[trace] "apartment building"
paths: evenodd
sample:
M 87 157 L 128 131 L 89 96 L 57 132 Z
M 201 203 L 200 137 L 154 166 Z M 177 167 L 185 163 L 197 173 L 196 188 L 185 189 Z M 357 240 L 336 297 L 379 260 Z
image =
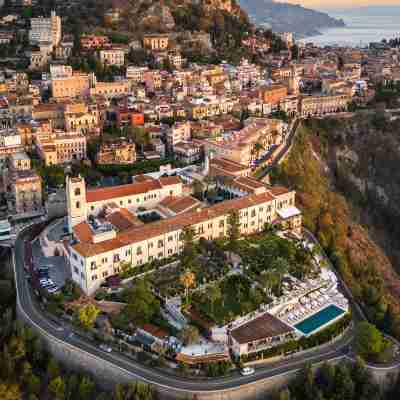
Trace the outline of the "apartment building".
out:
M 222 137 L 194 140 L 203 146 L 206 153 L 213 152 L 217 158 L 224 158 L 234 162 L 248 166 L 252 166 L 255 160 L 259 158 L 265 153 L 269 151 L 274 145 L 279 145 L 283 142 L 284 132 L 284 125 L 282 121 L 274 119 L 257 119 L 248 122 L 250 123 L 241 130 Z M 256 150 L 256 144 L 260 145 L 259 151 Z
M 51 133 L 49 138 L 42 139 L 38 137 L 36 141 L 36 148 L 40 157 L 42 158 L 46 166 L 57 165 L 71 162 L 76 160 L 78 161 L 86 158 L 86 138 L 82 133 L 76 132 L 55 131 Z
M 128 94 L 130 90 L 130 86 L 129 81 L 124 80 L 111 82 L 100 82 L 96 80 L 90 90 L 90 95 L 93 96 L 99 95 L 103 96 L 108 99 L 116 97 L 121 97 Z
M 175 145 L 181 142 L 185 142 L 191 139 L 191 124 L 188 120 L 184 122 L 178 122 L 173 125 L 167 129 L 166 134 L 167 144 L 171 150 Z
M 111 48 L 113 49 L 104 49 L 99 52 L 99 56 L 101 64 L 107 66 L 114 66 L 121 67 L 124 65 L 125 61 L 125 54 L 124 50 L 116 48 Z
M 8 128 L 6 129 L 0 130 L 0 155 L 8 155 L 20 152 L 24 150 L 21 139 L 21 137 L 16 129 L 12 128 Z
M 229 113 L 233 111 L 234 107 L 240 100 L 236 98 L 230 98 L 222 96 L 221 97 L 215 96 L 209 96 L 206 98 L 192 98 L 187 104 L 187 111 L 188 115 L 190 115 L 192 119 L 197 120 L 208 118 L 220 115 L 224 115 Z
M 126 70 L 126 78 L 133 81 L 137 83 L 142 82 L 144 82 L 144 75 L 149 69 L 148 67 L 130 66 L 128 66 Z
M 6 190 L 6 197 L 8 208 L 11 213 L 29 213 L 39 211 L 42 207 L 42 181 L 39 175 L 34 170 L 28 169 L 19 169 L 15 170 L 11 170 L 8 176 Z
M 57 99 L 64 98 L 72 98 L 82 96 L 87 96 L 89 93 L 90 83 L 90 79 L 89 75 L 84 73 L 74 72 L 72 76 L 58 77 L 52 78 L 51 80 L 52 96 Z
M 175 159 L 185 164 L 192 164 L 199 161 L 202 156 L 202 147 L 198 144 L 190 142 L 181 142 L 174 145 L 174 155 Z
M 31 44 L 36 45 L 43 43 L 51 43 L 53 48 L 59 45 L 61 40 L 62 30 L 61 18 L 56 15 L 55 11 L 52 11 L 50 18 L 41 17 L 35 18 L 31 18 L 30 22 L 31 24 L 31 28 L 29 32 L 29 39 Z
M 144 35 L 143 40 L 143 47 L 154 51 L 163 51 L 167 49 L 169 44 L 169 36 L 164 34 L 147 34 L 149 35 Z
M 95 35 L 85 35 L 81 37 L 80 42 L 82 48 L 86 50 L 97 50 L 106 46 L 110 44 L 110 40 L 107 36 Z
M 275 106 L 279 104 L 281 100 L 283 100 L 288 94 L 288 90 L 286 86 L 279 84 L 271 84 L 273 85 L 266 86 L 262 86 L 259 90 L 259 96 L 261 100 L 265 103 L 267 103 Z
M 310 96 L 302 97 L 300 101 L 300 112 L 302 117 L 316 116 L 330 113 L 334 113 L 342 111 L 347 111 L 348 106 L 351 101 L 351 97 L 347 95 L 333 95 L 331 96 Z
M 135 267 L 153 260 L 179 254 L 183 246 L 182 235 L 185 228 L 190 227 L 195 231 L 196 239 L 204 238 L 211 240 L 226 236 L 229 227 L 228 220 L 230 213 L 239 212 L 241 234 L 246 235 L 263 230 L 266 222 L 279 223 L 291 221 L 290 229 L 298 233 L 301 229 L 301 215 L 295 207 L 295 193 L 282 188 L 275 190 L 265 188 L 265 192 L 227 201 L 204 209 L 190 199 L 183 197 L 180 201 L 186 205 L 179 206 L 180 209 L 190 209 L 158 221 L 144 224 L 118 200 L 122 191 L 132 191 L 132 185 L 112 189 L 98 189 L 94 192 L 86 191 L 83 178 L 68 178 L 67 189 L 69 224 L 72 228 L 75 241 L 68 245 L 66 250 L 70 264 L 73 279 L 85 293 L 91 295 L 98 289 L 106 277 L 120 272 L 122 263 L 128 263 Z M 95 217 L 87 218 L 87 211 L 93 201 L 102 201 L 103 211 L 98 210 Z M 148 210 L 162 202 L 161 198 L 151 199 L 144 203 Z M 149 196 L 151 191 L 146 187 L 151 181 L 143 181 L 140 197 Z M 296 210 L 296 212 L 287 212 L 284 218 L 279 213 L 285 210 Z M 172 194 L 170 196 L 179 197 L 183 194 Z M 178 179 L 176 177 L 158 179 Z M 105 190 L 104 194 L 98 190 Z M 107 206 L 105 202 L 112 203 Z
M 101 165 L 105 165 L 109 164 L 116 165 L 122 165 L 131 164 L 135 163 L 136 159 L 136 149 L 135 144 L 124 140 L 120 140 L 112 143 L 102 143 L 99 150 L 97 154 L 97 163 Z
M 66 104 L 64 112 L 64 125 L 66 131 L 73 131 L 85 134 L 92 132 L 99 129 L 100 123 L 100 114 L 96 104 L 74 103 L 76 104 Z

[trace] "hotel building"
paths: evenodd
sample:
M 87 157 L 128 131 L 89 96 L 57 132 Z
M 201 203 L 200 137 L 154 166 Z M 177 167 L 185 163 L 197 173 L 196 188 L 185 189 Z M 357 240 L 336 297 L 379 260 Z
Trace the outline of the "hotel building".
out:
M 204 238 L 210 240 L 220 238 L 227 235 L 229 225 L 228 220 L 230 213 L 239 212 L 241 234 L 246 235 L 262 231 L 266 223 L 278 223 L 295 232 L 300 233 L 302 223 L 301 214 L 295 206 L 295 192 L 282 188 L 259 188 L 252 194 L 206 207 L 190 196 L 183 196 L 183 186 L 179 177 L 173 176 L 156 179 L 145 176 L 131 184 L 116 187 L 86 190 L 84 178 L 67 178 L 68 224 L 74 240 L 66 246 L 65 252 L 70 264 L 73 279 L 87 295 L 94 294 L 106 277 L 120 273 L 122 264 L 129 264 L 135 267 L 145 263 L 179 254 L 183 247 L 182 236 L 184 229 L 190 227 L 194 230 L 196 239 Z M 138 218 L 143 210 L 155 212 L 160 215 L 160 220 L 156 222 L 144 223 Z

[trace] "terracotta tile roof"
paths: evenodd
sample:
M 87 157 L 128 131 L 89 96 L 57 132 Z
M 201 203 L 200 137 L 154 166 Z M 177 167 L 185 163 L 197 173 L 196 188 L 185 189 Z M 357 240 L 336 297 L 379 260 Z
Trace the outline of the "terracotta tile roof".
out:
M 88 190 L 86 193 L 86 200 L 88 203 L 108 200 L 112 200 L 112 199 L 140 194 L 155 190 L 160 189 L 164 186 L 166 186 L 180 183 L 181 181 L 179 177 L 163 177 L 158 180 L 147 180 L 140 182 L 136 182 L 129 184 L 118 186 Z
M 249 167 L 246 166 L 227 159 L 221 158 L 215 158 L 210 161 L 210 165 L 213 166 L 220 167 L 220 168 L 234 173 L 236 172 L 240 172 L 245 170 L 249 170 Z
M 173 213 L 178 214 L 188 210 L 196 206 L 200 206 L 201 203 L 196 199 L 190 196 L 180 197 L 176 197 L 170 196 L 166 198 L 159 204 L 162 206 L 172 211 Z
M 121 247 L 141 242 L 147 239 L 171 232 L 212 219 L 223 216 L 231 212 L 265 203 L 274 200 L 274 197 L 268 192 L 256 195 L 252 195 L 223 202 L 210 207 L 180 214 L 168 219 L 162 220 L 139 227 L 134 227 L 118 234 L 116 238 L 95 244 L 89 243 L 79 243 L 72 246 L 77 252 L 83 256 L 88 257 L 117 249 Z
M 121 208 L 120 210 L 112 213 L 107 216 L 106 219 L 109 222 L 119 231 L 123 231 L 136 226 L 140 226 L 144 225 L 135 215 L 131 213 L 125 208 Z
M 81 242 L 87 243 L 91 243 L 92 241 L 93 236 L 92 231 L 88 223 L 86 222 L 82 222 L 73 227 L 73 232 L 75 237 Z
M 267 189 L 275 196 L 279 196 L 280 195 L 289 193 L 291 191 L 287 188 L 282 186 L 272 186 Z
M 293 328 L 287 325 L 275 317 L 270 314 L 266 313 L 265 314 L 231 331 L 231 335 L 239 344 L 243 344 L 268 338 L 271 338 L 285 334 L 293 331 Z
M 147 324 L 145 324 L 141 329 L 151 335 L 160 339 L 164 339 L 168 337 L 169 336 L 168 332 L 159 327 L 149 323 Z

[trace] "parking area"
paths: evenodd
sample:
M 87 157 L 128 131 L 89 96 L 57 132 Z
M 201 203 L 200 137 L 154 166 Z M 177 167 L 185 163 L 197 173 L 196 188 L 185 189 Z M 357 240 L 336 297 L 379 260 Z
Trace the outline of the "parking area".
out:
M 52 279 L 57 286 L 62 287 L 65 283 L 66 280 L 71 278 L 71 274 L 70 269 L 65 260 L 63 256 L 57 256 L 53 255 L 49 256 L 47 251 L 47 256 L 43 251 L 41 245 L 41 241 L 38 239 L 32 243 L 32 252 L 35 269 L 42 266 L 47 266 L 49 269 L 49 278 Z M 58 223 L 53 226 L 45 233 L 52 242 L 56 240 L 60 235 L 65 233 L 63 230 L 64 222 L 60 220 L 60 223 Z M 50 253 L 54 255 L 54 252 Z

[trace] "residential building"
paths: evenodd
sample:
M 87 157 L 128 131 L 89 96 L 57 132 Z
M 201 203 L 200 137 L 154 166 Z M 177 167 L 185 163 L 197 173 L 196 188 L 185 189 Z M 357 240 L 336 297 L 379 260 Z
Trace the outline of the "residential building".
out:
M 82 48 L 86 50 L 97 50 L 102 48 L 105 47 L 110 44 L 110 40 L 107 36 L 95 35 L 85 35 L 81 37 L 80 42 Z
M 177 122 L 169 128 L 167 129 L 166 134 L 167 143 L 170 149 L 173 149 L 176 144 L 189 141 L 191 138 L 191 124 L 188 120 L 184 122 Z
M 100 61 L 103 65 L 110 66 L 115 66 L 120 67 L 124 65 L 125 61 L 125 55 L 124 50 L 117 48 L 112 48 L 110 49 L 106 49 L 100 50 L 99 55 Z
M 248 166 L 254 166 L 255 161 L 261 158 L 275 146 L 279 145 L 283 142 L 285 129 L 282 121 L 274 119 L 265 119 L 264 118 L 249 120 L 248 125 L 241 130 L 222 137 L 194 140 L 203 146 L 206 153 L 213 152 L 216 157 L 227 159 L 234 162 Z
M 259 95 L 261 100 L 265 103 L 266 103 L 277 106 L 288 94 L 288 90 L 286 86 L 279 84 L 271 84 L 273 85 L 266 86 L 262 86 L 259 90 Z
M 158 51 L 163 51 L 167 49 L 169 44 L 169 36 L 165 34 L 145 34 L 143 38 L 143 47 L 147 49 Z
M 202 155 L 202 146 L 198 144 L 191 142 L 180 142 L 175 144 L 173 149 L 175 159 L 185 164 L 192 164 L 197 162 L 201 159 Z
M 131 164 L 135 163 L 136 159 L 136 151 L 135 144 L 131 142 L 124 140 L 120 140 L 112 143 L 102 143 L 99 150 L 97 154 L 97 163 L 103 165 L 111 164 L 115 165 L 119 164 L 120 165 Z
M 45 139 L 37 138 L 36 143 L 36 147 L 39 154 L 46 166 L 68 163 L 72 161 L 79 161 L 86 158 L 86 138 L 82 133 L 76 132 L 55 131 L 51 133 L 50 137 Z
M 61 39 L 61 29 L 62 31 L 61 18 L 56 15 L 55 11 L 52 11 L 50 18 L 39 17 L 37 18 L 31 18 L 31 28 L 29 32 L 29 37 L 31 44 L 37 45 L 43 43 L 51 43 L 54 49 L 60 43 Z
M 72 76 L 69 76 L 52 78 L 51 81 L 52 96 L 55 98 L 71 98 L 83 96 L 87 96 L 89 93 L 90 83 L 90 79 L 89 75 L 84 73 L 74 72 Z
M 11 213 L 22 214 L 36 212 L 42 208 L 42 181 L 39 175 L 34 170 L 18 169 L 16 170 L 10 169 L 7 179 L 6 192 L 6 197 L 8 208 Z
M 312 116 L 316 116 L 330 113 L 334 113 L 342 111 L 346 111 L 351 100 L 351 97 L 347 95 L 334 95 L 332 96 L 306 96 L 301 98 L 300 103 L 301 116 L 305 117 Z

